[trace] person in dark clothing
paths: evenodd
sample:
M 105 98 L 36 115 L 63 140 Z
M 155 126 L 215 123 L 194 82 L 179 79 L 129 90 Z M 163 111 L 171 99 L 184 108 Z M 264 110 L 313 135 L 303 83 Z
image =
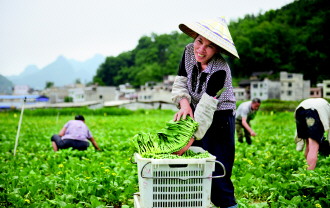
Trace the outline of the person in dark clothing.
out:
M 174 116 L 174 121 L 185 119 L 187 115 L 193 118 L 199 125 L 197 130 L 187 146 L 174 154 L 180 155 L 189 148 L 191 144 L 199 146 L 206 150 L 225 166 L 226 172 L 226 176 L 222 178 L 213 179 L 212 183 L 211 200 L 214 205 L 223 208 L 233 208 L 238 206 L 234 194 L 234 187 L 230 178 L 234 161 L 235 149 L 234 137 L 235 129 L 235 116 L 236 102 L 232 85 L 231 71 L 227 63 L 220 53 L 239 58 L 224 18 L 212 19 L 189 23 L 181 24 L 178 27 L 185 33 L 195 39 L 194 42 L 189 44 L 185 47 L 178 74 L 175 79 L 172 90 L 173 98 L 173 102 L 178 106 L 179 110 Z M 217 166 L 212 175 L 222 175 L 222 169 Z

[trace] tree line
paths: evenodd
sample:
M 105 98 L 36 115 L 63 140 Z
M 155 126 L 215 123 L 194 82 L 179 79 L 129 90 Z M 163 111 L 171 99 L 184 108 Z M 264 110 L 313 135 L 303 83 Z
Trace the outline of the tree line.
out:
M 259 15 L 246 15 L 245 17 L 229 23 L 229 29 L 241 59 L 234 59 L 230 57 L 225 57 L 229 64 L 232 70 L 232 76 L 236 78 L 248 77 L 254 72 L 272 71 L 273 79 L 278 79 L 280 71 L 287 71 L 291 73 L 303 73 L 305 79 L 311 80 L 313 86 L 325 79 L 330 79 L 330 73 L 328 73 L 330 49 L 330 33 L 328 28 L 330 28 L 330 4 L 325 0 L 297 0 L 292 3 L 285 6 L 277 10 L 271 10 Z M 173 32 L 169 34 L 152 34 L 149 36 L 144 36 L 140 38 L 137 45 L 133 50 L 121 53 L 117 56 L 113 56 L 107 57 L 105 61 L 98 69 L 93 81 L 102 85 L 117 86 L 124 83 L 129 83 L 137 87 L 144 84 L 149 81 L 161 81 L 165 75 L 173 75 L 177 73 L 178 68 L 185 45 L 193 41 L 190 37 L 180 32 Z

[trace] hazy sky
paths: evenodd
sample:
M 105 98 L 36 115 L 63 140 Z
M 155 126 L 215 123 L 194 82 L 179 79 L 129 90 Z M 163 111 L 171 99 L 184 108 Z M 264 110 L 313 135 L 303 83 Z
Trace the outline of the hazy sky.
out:
M 227 1 L 219 0 L 95 0 L 0 0 L 0 75 L 18 75 L 29 65 L 35 65 L 41 68 L 51 63 L 60 55 L 81 61 L 92 57 L 96 54 L 101 54 L 105 56 L 116 56 L 122 52 L 131 50 L 135 48 L 139 39 L 144 35 L 150 36 L 151 33 L 162 34 L 178 31 L 178 24 L 184 21 L 190 21 L 221 16 L 225 16 L 228 21 L 242 18 L 248 14 L 258 14 L 273 9 L 278 9 L 295 0 L 233 0 Z

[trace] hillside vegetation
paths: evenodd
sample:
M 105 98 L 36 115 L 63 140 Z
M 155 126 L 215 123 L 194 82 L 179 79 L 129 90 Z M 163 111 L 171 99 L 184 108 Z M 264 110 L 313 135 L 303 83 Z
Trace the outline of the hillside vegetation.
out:
M 327 68 L 329 66 L 330 42 L 330 32 L 326 29 L 330 27 L 330 5 L 327 0 L 298 0 L 277 10 L 271 10 L 257 16 L 251 15 L 247 15 L 243 18 L 229 23 L 229 27 L 241 59 L 232 59 L 229 57 L 225 57 L 230 65 L 232 70 L 233 78 L 246 77 L 250 76 L 252 72 L 265 71 L 273 71 L 274 79 L 278 78 L 280 71 L 287 71 L 291 73 L 303 73 L 305 79 L 309 79 L 313 85 L 325 79 L 329 79 L 330 75 Z M 183 33 L 173 32 L 169 34 L 153 34 L 141 37 L 137 45 L 133 50 L 122 53 L 117 56 L 107 57 L 105 62 L 100 65 L 93 80 L 101 85 L 117 85 L 128 82 L 136 86 L 141 85 L 149 81 L 161 81 L 164 75 L 176 74 L 183 50 L 185 45 L 193 40 Z M 173 28 L 178 27 L 174 24 Z

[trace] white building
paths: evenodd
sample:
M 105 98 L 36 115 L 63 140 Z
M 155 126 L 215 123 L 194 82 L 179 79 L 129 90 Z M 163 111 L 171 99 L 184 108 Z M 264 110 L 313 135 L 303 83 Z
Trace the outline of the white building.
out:
M 84 88 L 72 88 L 68 90 L 69 94 L 69 97 L 71 97 L 73 102 L 75 103 L 77 102 L 81 102 L 85 101 L 85 95 Z
M 117 100 L 118 98 L 118 94 L 116 88 L 117 87 L 103 86 L 90 86 L 88 87 L 83 87 L 73 88 L 69 89 L 69 96 L 72 97 L 74 103 L 80 102 L 93 101 L 100 101 L 100 102 Z
M 237 101 L 238 100 L 246 100 L 248 99 L 247 94 L 245 88 L 233 88 L 234 95 Z
M 44 90 L 40 93 L 49 97 L 49 102 L 52 103 L 59 103 L 64 102 L 65 98 L 69 96 L 69 89 L 73 87 L 68 86 L 62 87 L 56 87 L 52 86 L 54 87 L 44 89 Z
M 140 90 L 138 93 L 138 100 L 143 102 L 147 102 L 160 101 L 165 102 L 172 103 L 171 96 L 172 98 L 171 90 L 172 89 L 161 83 L 158 83 L 154 85 L 153 85 L 149 83 L 144 84 L 146 85 L 141 86 Z
M 137 98 L 137 93 L 135 89 L 128 83 L 120 85 L 119 86 L 119 99 L 120 99 L 123 100 L 121 99 L 133 100 Z
M 303 74 L 294 73 L 280 72 L 280 78 L 281 88 L 280 99 L 282 100 L 289 101 L 300 100 L 305 99 L 310 97 L 310 80 L 303 80 Z
M 30 87 L 27 85 L 15 85 L 14 88 L 13 95 L 26 95 L 30 94 Z
M 138 100 L 142 102 L 158 102 L 172 103 L 172 96 L 171 92 L 175 77 L 174 75 L 168 75 L 170 76 L 165 76 L 163 81 L 162 83 L 148 82 L 144 85 L 140 87 L 140 91 L 138 93 Z
M 324 80 L 323 83 L 323 97 L 325 98 L 329 98 L 330 100 L 330 80 Z
M 322 98 L 323 96 L 323 83 L 318 83 L 317 86 L 312 88 L 311 86 L 310 91 L 310 97 L 313 98 Z
M 251 98 L 258 98 L 262 100 L 275 99 L 280 99 L 280 82 L 278 81 L 272 81 L 266 78 L 262 81 L 251 81 L 250 88 L 250 92 Z

